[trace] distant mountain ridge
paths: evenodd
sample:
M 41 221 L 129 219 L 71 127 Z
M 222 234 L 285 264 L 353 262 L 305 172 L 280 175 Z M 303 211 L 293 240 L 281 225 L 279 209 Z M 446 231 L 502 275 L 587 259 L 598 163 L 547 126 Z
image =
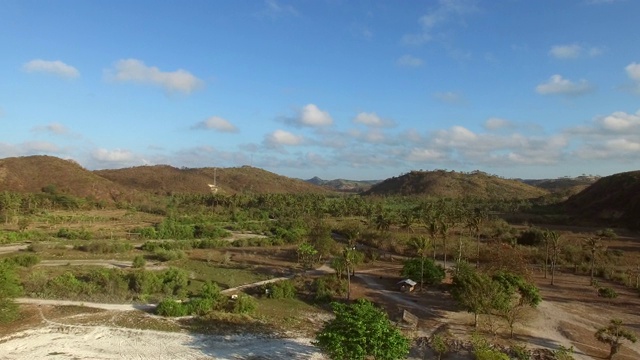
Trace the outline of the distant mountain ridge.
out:
M 337 191 L 346 192 L 359 193 L 368 190 L 371 186 L 377 184 L 383 180 L 348 180 L 344 179 L 324 180 L 316 176 L 312 178 L 304 181 L 310 183 Z

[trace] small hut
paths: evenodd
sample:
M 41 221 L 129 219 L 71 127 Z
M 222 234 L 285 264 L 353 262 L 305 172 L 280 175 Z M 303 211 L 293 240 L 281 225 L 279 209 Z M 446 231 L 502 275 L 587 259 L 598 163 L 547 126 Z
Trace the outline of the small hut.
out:
M 412 292 L 417 284 L 416 282 L 410 279 L 405 279 L 398 282 L 397 285 L 399 285 L 399 290 L 402 292 Z

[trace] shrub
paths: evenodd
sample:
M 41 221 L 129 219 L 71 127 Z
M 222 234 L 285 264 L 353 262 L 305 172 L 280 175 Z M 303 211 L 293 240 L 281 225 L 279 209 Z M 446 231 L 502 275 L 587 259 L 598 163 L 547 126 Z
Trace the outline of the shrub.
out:
M 132 264 L 133 268 L 142 268 L 145 266 L 146 262 L 146 261 L 143 256 L 139 255 L 133 258 Z
M 9 263 L 17 266 L 26 267 L 32 267 L 40 262 L 40 257 L 34 254 L 20 254 L 8 258 L 4 260 Z
M 535 227 L 531 227 L 520 234 L 517 239 L 517 243 L 521 245 L 532 246 L 537 246 L 544 243 L 544 234 L 543 230 Z
M 101 254 L 105 254 L 120 253 L 131 251 L 133 249 L 133 245 L 127 242 L 99 241 L 96 241 L 85 244 L 74 245 L 74 249 L 86 252 Z
M 346 281 L 335 276 L 331 275 L 327 275 L 320 278 L 315 279 L 312 285 L 315 293 L 314 300 L 318 302 L 329 302 L 338 297 L 346 293 Z
M 431 258 L 414 258 L 405 261 L 401 274 L 403 277 L 407 277 L 419 283 L 423 279 L 425 284 L 430 285 L 439 285 L 445 277 L 445 271 L 443 267 L 437 264 Z
M 243 314 L 247 314 L 251 313 L 256 310 L 257 305 L 256 301 L 252 296 L 244 294 L 240 294 L 234 302 L 232 310 L 234 313 Z
M 154 250 L 154 256 L 160 261 L 164 262 L 168 261 L 172 261 L 181 259 L 185 257 L 185 253 L 183 251 L 179 250 L 166 250 L 162 248 L 159 248 Z
M 93 235 L 89 230 L 83 229 L 76 230 L 65 228 L 60 228 L 56 234 L 57 237 L 61 238 L 65 238 L 71 240 L 79 240 L 77 239 L 86 240 L 92 240 Z
M 295 298 L 296 294 L 296 289 L 292 281 L 288 280 L 276 282 L 267 285 L 266 289 L 267 297 L 275 299 L 286 299 Z
M 607 287 L 600 287 L 598 290 L 598 296 L 611 299 L 616 298 L 617 298 L 618 294 L 617 293 L 614 289 Z
M 173 317 L 177 317 L 189 315 L 189 311 L 188 306 L 186 306 L 182 303 L 170 298 L 165 298 L 160 302 L 156 308 L 156 314 L 162 316 Z
M 605 228 L 605 229 L 598 230 L 596 233 L 597 236 L 609 238 L 613 239 L 617 238 L 617 234 L 616 233 L 613 229 L 609 228 Z

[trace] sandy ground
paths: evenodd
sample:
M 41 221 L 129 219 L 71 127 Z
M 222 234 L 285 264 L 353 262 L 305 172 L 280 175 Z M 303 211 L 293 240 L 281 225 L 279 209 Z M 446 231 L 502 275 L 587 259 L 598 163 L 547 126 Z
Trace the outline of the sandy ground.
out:
M 147 359 L 227 359 L 232 360 L 247 359 L 299 359 L 320 360 L 325 359 L 316 348 L 311 345 L 309 339 L 301 338 L 273 338 L 261 336 L 220 336 L 193 334 L 181 332 L 163 332 L 148 330 L 140 330 L 105 326 L 83 325 L 71 325 L 49 320 L 43 317 L 43 326 L 16 333 L 0 339 L 0 353 L 3 359 L 11 360 L 24 359 L 128 359 L 142 360 Z

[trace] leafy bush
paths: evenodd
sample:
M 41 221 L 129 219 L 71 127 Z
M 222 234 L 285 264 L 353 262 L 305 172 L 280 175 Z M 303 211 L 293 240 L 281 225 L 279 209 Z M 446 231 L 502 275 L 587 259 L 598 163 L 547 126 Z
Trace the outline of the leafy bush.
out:
M 296 289 L 292 281 L 288 280 L 276 282 L 267 285 L 266 289 L 267 297 L 275 299 L 290 299 L 296 297 Z
M 598 296 L 611 299 L 616 298 L 617 298 L 618 294 L 617 293 L 614 289 L 607 287 L 600 287 L 598 290 Z
M 130 251 L 133 249 L 133 245 L 127 242 L 113 241 L 96 241 L 85 244 L 78 244 L 74 245 L 74 249 L 86 252 L 94 253 L 99 254 L 106 254 L 121 253 Z
M 19 254 L 5 259 L 4 261 L 8 263 L 12 264 L 16 266 L 27 267 L 32 267 L 40 262 L 40 257 L 34 254 Z
M 435 285 L 440 284 L 445 277 L 445 271 L 443 267 L 437 264 L 431 258 L 413 258 L 405 261 L 401 274 L 403 277 L 410 278 L 419 283 L 423 279 L 425 284 L 430 285 Z
M 617 234 L 616 233 L 613 229 L 609 228 L 605 228 L 605 229 L 598 230 L 596 233 L 597 236 L 613 239 L 617 238 Z
M 336 277 L 332 275 L 326 275 L 326 276 L 315 279 L 312 285 L 315 293 L 314 300 L 318 302 L 329 302 L 336 298 L 341 296 L 346 293 L 346 289 L 347 285 L 345 280 Z
M 544 243 L 544 231 L 536 227 L 532 227 L 526 230 L 525 230 L 519 235 L 517 239 L 517 243 L 521 245 L 532 246 L 536 246 L 540 245 Z
M 76 230 L 65 228 L 60 228 L 56 234 L 57 237 L 61 238 L 65 238 L 71 240 L 79 240 L 77 239 L 86 240 L 90 240 L 93 238 L 93 234 L 89 231 L 85 229 Z
M 175 300 L 171 298 L 165 298 L 160 302 L 156 308 L 155 313 L 161 316 L 172 317 L 177 317 L 189 315 L 189 307 L 182 303 Z
M 239 314 L 247 314 L 251 313 L 255 310 L 257 306 L 257 302 L 252 296 L 244 294 L 240 294 L 236 300 L 234 301 L 232 311 Z
M 185 253 L 183 251 L 179 250 L 166 250 L 162 248 L 157 248 L 159 249 L 155 249 L 153 253 L 155 258 L 162 262 L 178 260 L 183 258 L 185 257 Z
M 145 266 L 146 262 L 146 261 L 143 256 L 139 255 L 133 258 L 132 264 L 133 268 L 142 268 Z

